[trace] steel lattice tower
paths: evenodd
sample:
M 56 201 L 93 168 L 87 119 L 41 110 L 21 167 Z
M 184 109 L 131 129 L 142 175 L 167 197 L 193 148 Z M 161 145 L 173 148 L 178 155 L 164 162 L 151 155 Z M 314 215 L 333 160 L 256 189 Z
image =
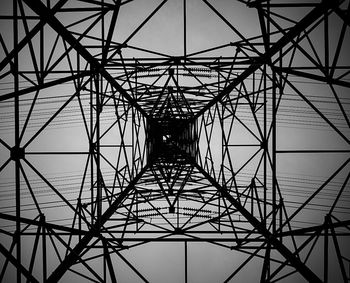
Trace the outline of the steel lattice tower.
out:
M 0 282 L 204 282 L 350 282 L 350 193 L 349 189 L 350 89 L 350 0 L 289 1 L 281 0 L 239 0 L 235 1 L 185 0 L 144 1 L 138 0 L 10 0 L 1 2 L 0 17 L 0 246 Z

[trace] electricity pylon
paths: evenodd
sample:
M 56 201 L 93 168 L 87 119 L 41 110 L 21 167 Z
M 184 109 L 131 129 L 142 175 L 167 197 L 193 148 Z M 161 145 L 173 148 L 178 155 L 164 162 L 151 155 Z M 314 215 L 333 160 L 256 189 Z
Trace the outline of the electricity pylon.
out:
M 204 282 L 258 281 L 263 282 L 350 282 L 349 224 L 349 110 L 350 64 L 349 1 L 210 1 L 206 0 L 160 1 L 98 0 L 66 1 L 14 0 L 4 7 L 1 16 L 0 104 L 1 110 L 0 164 L 1 184 L 1 266 L 0 281 L 59 282 L 85 281 L 100 282 Z M 209 260 L 215 248 L 222 260 L 198 267 L 202 255 L 192 253 L 198 247 Z M 167 255 L 156 261 L 159 250 Z M 171 262 L 178 257 L 178 267 Z

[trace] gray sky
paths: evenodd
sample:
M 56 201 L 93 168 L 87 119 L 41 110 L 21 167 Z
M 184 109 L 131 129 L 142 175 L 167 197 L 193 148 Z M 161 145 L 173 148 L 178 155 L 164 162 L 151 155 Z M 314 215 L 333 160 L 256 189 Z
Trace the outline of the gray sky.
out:
M 48 222 L 64 225 L 72 225 L 76 201 L 82 188 L 82 198 L 88 203 L 90 196 L 90 175 L 83 179 L 84 168 L 91 169 L 87 154 L 71 154 L 89 149 L 88 135 L 84 125 L 84 118 L 90 124 L 89 97 L 90 83 L 81 92 L 81 102 L 75 97 L 37 137 L 37 132 L 77 89 L 71 81 L 61 85 L 41 90 L 21 142 L 22 146 L 26 145 L 26 162 L 22 162 L 25 175 Z M 339 104 L 348 117 L 350 108 L 347 88 L 334 85 L 334 93 L 328 85 L 313 80 L 290 75 L 283 91 L 277 114 L 277 150 L 349 150 L 349 128 Z M 243 97 L 236 109 L 226 101 L 216 107 L 226 115 L 222 125 L 214 106 L 209 111 L 212 123 L 202 124 L 208 114 L 198 119 L 200 155 L 197 160 L 203 164 L 211 158 L 207 170 L 220 182 L 224 182 L 219 169 L 232 167 L 239 187 L 248 188 L 252 178 L 263 180 L 262 154 L 258 138 L 263 125 L 263 108 L 252 111 Z M 227 20 L 228 24 L 218 17 L 203 0 L 187 0 L 187 15 L 186 53 L 190 54 L 241 40 L 240 35 L 247 38 L 261 35 L 257 11 L 238 1 L 210 1 L 211 5 Z M 101 162 L 102 174 L 106 184 L 113 185 L 116 170 L 121 170 L 117 178 L 131 178 L 124 166 L 140 170 L 136 158 L 132 160 L 133 149 L 139 158 L 144 154 L 145 126 L 143 120 L 133 119 L 133 110 L 122 104 L 120 94 L 102 80 L 106 94 L 112 93 L 122 105 L 116 109 L 113 100 L 107 101 L 101 116 L 101 133 L 107 132 L 101 140 L 103 158 Z M 277 178 L 288 215 L 292 215 L 349 157 L 348 152 L 328 154 L 282 153 L 277 155 Z M 122 59 L 153 58 L 163 60 L 184 54 L 183 1 L 169 0 L 127 43 L 129 47 L 122 49 Z M 155 242 L 120 252 L 151 282 L 184 282 L 184 242 L 159 243 Z M 225 280 L 249 255 L 207 243 L 188 243 L 188 282 L 220 282 Z M 295 218 L 292 223 L 293 229 L 322 223 L 349 172 L 348 163 Z M 112 39 L 114 46 L 123 43 L 161 1 L 132 1 L 121 7 Z M 184 88 L 185 98 L 203 101 L 216 91 L 225 87 L 225 82 L 217 83 L 217 72 L 204 65 L 197 66 L 206 70 L 206 78 L 198 68 L 195 79 L 188 76 L 189 65 L 180 70 L 178 84 Z M 283 58 L 283 66 L 313 66 L 313 60 L 324 64 L 324 46 L 322 23 L 298 44 L 307 54 L 297 49 L 293 58 L 291 49 Z M 50 27 L 44 27 L 44 64 L 53 68 L 44 80 L 56 79 L 68 75 L 56 71 L 68 70 L 70 63 L 77 66 L 77 53 L 72 51 L 56 66 L 52 65 L 62 54 L 67 46 L 56 34 Z M 135 77 L 130 76 L 131 83 L 127 82 L 124 70 L 107 69 L 130 95 L 135 95 L 141 104 L 142 84 L 154 85 L 149 89 L 156 91 L 164 87 L 169 76 L 163 65 L 153 73 L 161 77 L 143 77 L 139 74 L 138 83 L 141 90 L 134 94 L 130 87 L 136 85 Z M 0 173 L 0 212 L 15 215 L 14 161 L 10 162 Z M 9 147 L 14 147 L 14 130 L 13 99 L 0 101 L 0 137 Z M 58 12 L 57 17 L 77 38 L 97 17 L 75 25 L 69 25 L 94 13 L 90 12 Z M 272 9 L 277 15 L 271 17 L 283 28 L 291 27 L 312 8 L 308 7 L 299 9 Z M 22 216 L 34 219 L 39 213 L 24 177 L 21 173 Z M 235 282 L 257 282 L 260 277 L 263 260 L 255 257 L 237 276 Z M 260 69 L 229 94 L 231 99 L 258 91 L 261 75 Z M 92 47 L 101 44 L 101 20 L 86 34 L 90 37 L 80 40 L 90 53 L 100 58 L 101 48 Z M 149 224 L 145 229 L 151 229 L 153 224 L 169 228 L 169 223 L 177 223 L 168 209 L 165 199 L 152 201 L 152 205 L 161 207 L 168 222 L 159 215 L 145 218 Z M 117 255 L 111 256 L 119 282 L 137 282 L 137 276 Z M 226 46 L 188 58 L 197 62 L 201 56 L 213 61 L 221 57 L 234 57 L 237 50 L 235 46 Z M 333 14 L 329 19 L 331 61 L 339 39 L 342 21 Z M 337 65 L 345 68 L 335 72 L 338 76 L 347 71 L 350 65 L 347 49 L 350 43 L 349 32 L 347 27 Z M 349 220 L 349 187 L 347 184 L 334 213 L 340 220 Z M 0 96 L 13 92 L 13 75 L 5 73 L 10 69 L 8 64 L 0 73 Z M 22 128 L 36 93 L 30 92 L 20 98 L 20 130 Z M 0 32 L 9 51 L 13 49 L 12 21 L 1 19 Z M 19 54 L 19 71 L 35 71 L 28 44 Z M 23 242 L 23 261 L 28 266 L 34 238 L 28 236 Z M 20 78 L 20 88 L 26 89 L 38 81 L 34 74 L 28 73 Z M 317 273 L 322 273 L 322 266 L 318 259 L 319 253 L 315 252 L 310 260 L 310 267 Z M 272 92 L 267 90 L 267 127 L 271 126 L 272 108 Z M 48 249 L 52 255 L 48 269 L 50 274 L 59 262 L 51 243 Z M 10 151 L 0 144 L 0 167 L 8 160 Z M 11 0 L 1 4 L 0 15 L 11 15 Z M 181 208 L 200 208 L 197 202 L 182 198 Z M 190 88 L 198 92 L 199 83 L 215 85 L 203 90 L 204 96 L 194 96 Z M 69 1 L 65 8 L 95 6 L 79 1 Z M 40 51 L 39 34 L 32 41 L 38 64 Z M 246 50 L 245 59 L 265 51 L 261 44 L 256 51 Z M 70 282 L 79 280 L 76 274 L 68 272 L 61 282 Z M 271 198 L 271 169 L 268 165 L 266 188 Z M 91 266 L 98 272 L 102 272 L 101 258 L 91 261 Z M 14 232 L 13 222 L 1 221 L 0 228 Z M 211 211 L 212 219 L 218 215 L 213 202 L 202 208 Z M 33 274 L 40 278 L 41 264 L 38 255 Z M 237 70 L 229 74 L 223 72 L 222 77 L 231 80 L 243 71 Z M 72 152 L 64 155 L 29 154 L 37 151 L 48 152 Z M 1 243 L 9 249 L 11 238 L 1 234 Z M 319 110 L 318 114 L 298 94 L 298 90 Z M 229 145 L 222 157 L 222 131 Z M 202 224 L 202 230 L 215 231 L 216 224 Z M 106 35 L 111 19 L 111 11 L 105 15 Z M 142 184 L 135 189 L 158 188 L 155 184 Z M 24 36 L 23 22 L 19 22 L 19 40 Z M 265 103 L 262 94 L 255 97 L 257 105 Z M 48 184 L 34 172 L 30 164 L 48 180 Z M 232 171 L 224 169 L 225 180 L 232 178 Z M 11 266 L 5 275 L 9 281 L 14 272 Z M 279 32 L 270 39 L 275 43 L 283 34 Z M 35 15 L 24 3 L 25 15 Z M 30 30 L 39 21 L 31 19 L 28 24 Z M 63 202 L 54 190 L 59 191 L 69 203 Z M 85 60 L 80 57 L 80 69 L 86 68 Z M 339 270 L 330 263 L 330 270 L 339 275 Z M 301 278 L 296 275 L 285 282 L 295 282 Z M 132 140 L 138 129 L 139 145 Z M 0 62 L 5 56 L 5 50 L 0 47 Z M 185 223 L 190 218 L 182 213 L 181 223 Z M 117 217 L 122 217 L 127 211 L 123 207 Z M 176 89 L 176 83 L 170 79 L 168 85 Z M 115 54 L 114 60 L 121 62 L 121 55 Z M 255 153 L 256 155 L 244 168 L 240 169 Z M 100 251 L 93 250 L 86 255 L 93 256 Z M 120 146 L 124 144 L 132 145 L 123 151 Z M 199 185 L 189 182 L 188 190 Z M 141 208 L 154 210 L 149 203 Z M 232 213 L 232 218 L 241 219 L 238 213 Z M 311 75 L 320 75 L 319 71 L 310 70 Z M 206 134 L 213 130 L 211 138 L 207 141 Z M 49 63 L 50 50 L 56 46 Z M 341 132 L 345 138 L 335 131 L 329 123 Z M 204 221 L 195 216 L 193 223 Z M 249 42 L 263 42 L 260 37 Z M 86 272 L 84 268 L 77 266 L 76 270 Z M 240 222 L 237 227 L 250 227 Z M 104 202 L 103 211 L 108 208 L 108 203 Z M 268 78 L 267 87 L 273 85 Z M 342 79 L 348 82 L 349 74 Z M 62 254 L 63 249 L 55 238 Z M 229 111 L 234 111 L 235 116 L 229 115 Z M 125 203 L 131 204 L 132 196 Z M 277 31 L 273 25 L 270 31 Z M 279 257 L 274 250 L 273 256 Z M 156 53 L 165 54 L 165 58 Z

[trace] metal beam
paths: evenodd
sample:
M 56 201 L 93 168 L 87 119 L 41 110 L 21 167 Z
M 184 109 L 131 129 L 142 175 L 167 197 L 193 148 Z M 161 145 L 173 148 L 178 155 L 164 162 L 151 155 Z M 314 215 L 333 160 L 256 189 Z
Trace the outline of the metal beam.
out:
M 31 282 L 40 282 L 21 264 L 20 264 L 14 256 L 0 243 L 0 251 L 24 276 Z
M 305 228 L 296 229 L 291 231 L 286 231 L 279 234 L 279 235 L 284 237 L 289 236 L 304 236 L 310 233 L 321 230 L 327 228 L 335 228 L 346 227 L 350 225 L 350 220 L 345 220 L 347 221 L 342 221 L 334 223 L 326 223 L 319 225 L 314 226 L 310 226 Z
M 275 235 L 274 235 L 256 218 L 238 201 L 229 193 L 227 189 L 223 187 L 202 168 L 198 164 L 194 162 L 193 164 L 196 169 L 220 192 L 222 196 L 226 198 L 249 222 L 261 235 L 265 237 L 266 241 L 272 245 L 307 281 L 312 282 L 322 282 L 315 273 L 308 268 L 301 260 L 282 243 L 278 239 Z
M 92 69 L 94 70 L 107 80 L 110 84 L 113 87 L 134 107 L 141 113 L 147 118 L 147 113 L 141 107 L 134 98 L 132 98 L 104 67 L 73 35 L 69 32 L 66 28 L 54 15 L 51 10 L 44 5 L 40 0 L 23 0 L 32 10 L 48 23 L 49 26 L 53 29 L 68 43 L 90 64 Z
M 280 51 L 297 36 L 315 22 L 316 20 L 324 15 L 327 10 L 335 8 L 340 4 L 341 0 L 325 0 L 320 3 L 313 9 L 281 38 L 268 50 L 263 54 L 255 60 L 256 61 L 252 64 L 236 78 L 215 97 L 193 117 L 195 119 L 202 115 L 210 108 L 217 103 L 224 97 L 230 93 L 236 87 L 252 74 L 259 69 L 262 65 L 270 63 L 272 57 Z
M 33 86 L 9 93 L 0 96 L 0 101 L 2 101 L 16 97 L 18 97 L 29 93 L 41 90 L 47 88 L 51 87 L 71 81 L 79 79 L 91 75 L 91 72 L 87 71 L 83 71 L 73 75 L 53 80 L 48 82 Z
M 91 229 L 79 242 L 65 258 L 60 264 L 52 273 L 48 278 L 48 282 L 58 282 L 69 268 L 80 259 L 80 255 L 83 251 L 87 247 L 89 243 L 95 236 L 99 236 L 99 232 L 103 226 L 110 218 L 115 212 L 119 206 L 125 199 L 129 194 L 140 179 L 148 169 L 149 165 L 145 165 L 135 177 L 128 185 L 119 195 L 116 199 L 106 210 L 101 216 L 99 221 L 94 224 Z
M 338 80 L 338 79 L 326 76 L 322 76 L 300 71 L 295 68 L 284 68 L 274 67 L 275 71 L 280 71 L 287 74 L 291 74 L 297 76 L 326 83 L 334 85 L 342 86 L 343 87 L 350 88 L 350 84 L 348 81 L 342 80 Z
M 33 27 L 29 33 L 19 42 L 18 43 L 13 49 L 0 63 L 0 72 L 7 64 L 11 63 L 11 59 L 12 61 L 16 55 L 20 53 L 20 52 L 35 36 L 43 27 L 46 23 L 44 19 L 40 17 L 40 21 L 37 25 Z M 51 10 L 53 14 L 57 12 L 68 0 L 60 0 Z
M 56 230 L 70 233 L 74 235 L 85 234 L 89 231 L 83 230 L 81 230 L 56 224 L 44 222 L 27 218 L 21 217 L 19 218 L 20 222 L 34 226 L 44 227 L 48 229 Z M 3 219 L 11 221 L 16 221 L 16 217 L 15 216 L 3 213 L 0 213 L 0 219 Z

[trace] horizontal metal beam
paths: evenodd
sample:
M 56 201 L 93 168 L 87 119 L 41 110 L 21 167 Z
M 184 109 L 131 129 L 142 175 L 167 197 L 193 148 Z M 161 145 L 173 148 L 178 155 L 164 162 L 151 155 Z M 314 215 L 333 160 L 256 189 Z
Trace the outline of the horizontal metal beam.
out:
M 350 220 L 345 220 L 347 221 L 342 221 L 334 223 L 326 223 L 319 225 L 303 228 L 283 232 L 278 235 L 281 236 L 304 236 L 308 234 L 309 233 L 313 233 L 316 231 L 320 231 L 325 229 L 326 228 L 339 228 L 344 227 L 348 228 L 349 225 L 350 227 Z M 346 235 L 348 234 L 343 232 L 345 231 L 342 231 L 338 233 L 341 235 Z
M 87 233 L 87 231 L 72 228 L 59 225 L 41 221 L 31 219 L 22 217 L 19 218 L 21 219 L 19 219 L 21 223 L 25 223 L 34 226 L 46 227 L 44 228 L 55 230 L 67 232 L 73 234 L 79 235 Z M 0 213 L 0 219 L 2 219 L 12 221 L 17 221 L 17 217 L 8 214 Z
M 277 71 L 280 71 L 287 74 L 291 74 L 297 76 L 314 80 L 327 83 L 329 84 L 341 86 L 345 87 L 350 88 L 350 82 L 342 80 L 341 80 L 327 76 L 315 75 L 315 74 L 299 71 L 293 68 L 285 68 L 275 67 L 273 68 Z
M 146 117 L 147 117 L 147 113 L 141 107 L 134 98 L 131 97 L 127 92 L 112 76 L 98 60 L 71 34 L 66 28 L 54 15 L 51 10 L 44 5 L 40 0 L 23 0 L 30 8 L 44 20 L 53 29 L 68 43 L 76 50 L 78 54 L 84 58 L 90 65 L 92 70 L 99 74 L 110 83 L 110 85 L 116 89 L 131 105 Z
M 9 99 L 27 94 L 44 89 L 58 85 L 66 83 L 70 81 L 76 80 L 82 78 L 86 76 L 90 76 L 91 72 L 86 71 L 82 71 L 74 75 L 57 79 L 44 83 L 33 86 L 26 88 L 20 89 L 19 91 L 5 94 L 0 96 L 0 101 L 3 101 Z
M 116 242 L 123 241 L 123 243 L 130 242 L 186 242 L 184 241 L 191 242 L 215 242 L 219 243 L 222 242 L 239 243 L 241 247 L 241 245 L 247 243 L 266 242 L 266 240 L 262 238 L 247 238 L 245 234 L 245 236 L 241 238 L 232 238 L 234 237 L 226 238 L 215 237 L 207 238 L 204 237 L 200 238 L 195 238 L 183 237 L 175 238 L 177 237 L 169 238 L 158 238 L 144 237 L 136 238 L 138 237 L 132 238 L 116 238 L 108 239 L 110 238 L 105 238 L 106 241 L 112 242 Z M 216 233 L 220 234 L 220 231 Z M 125 246 L 124 243 L 123 246 Z

